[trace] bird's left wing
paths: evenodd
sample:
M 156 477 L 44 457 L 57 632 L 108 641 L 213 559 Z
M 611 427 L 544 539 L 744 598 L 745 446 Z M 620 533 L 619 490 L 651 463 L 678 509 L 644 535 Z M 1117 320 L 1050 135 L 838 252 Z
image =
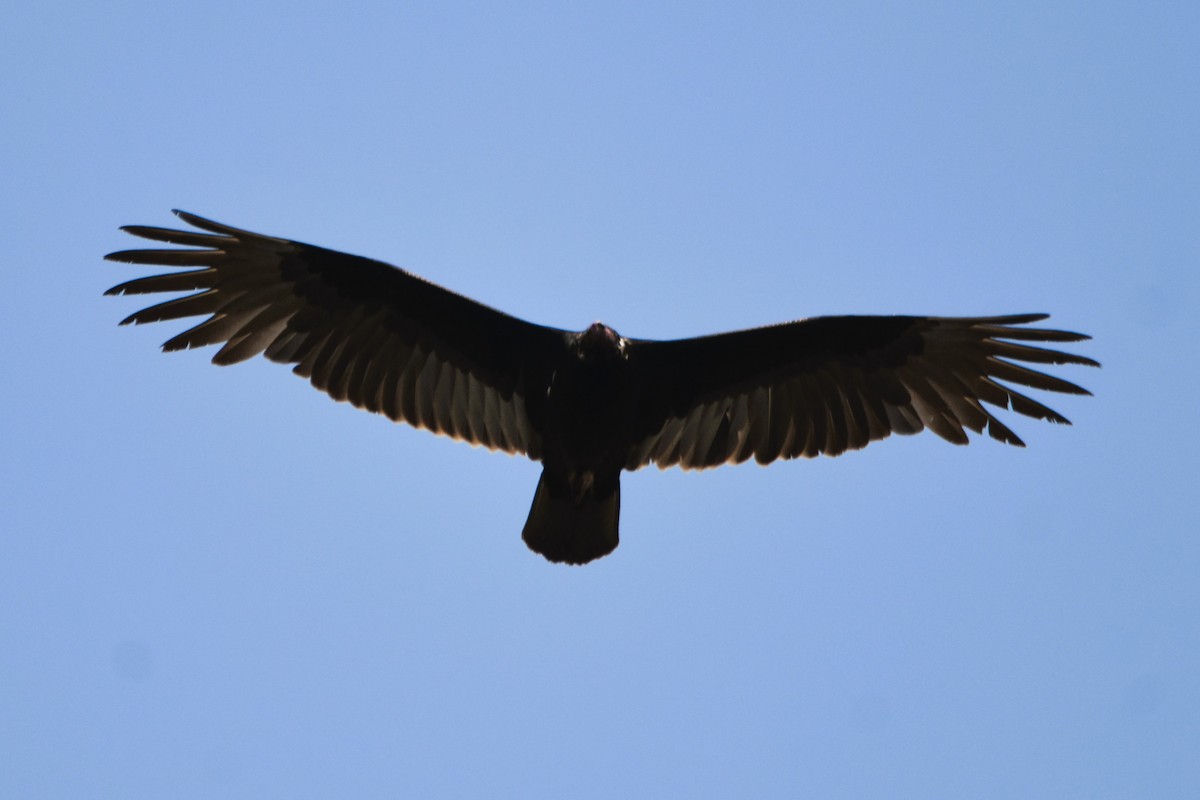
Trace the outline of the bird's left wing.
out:
M 152 306 L 127 317 L 122 325 L 203 316 L 208 318 L 164 343 L 166 351 L 221 344 L 212 362 L 229 365 L 262 353 L 270 360 L 294 364 L 294 371 L 334 398 L 412 425 L 488 447 L 540 459 L 542 445 L 538 417 L 548 376 L 543 373 L 565 347 L 565 332 L 524 322 L 447 290 L 388 264 L 284 239 L 252 233 L 179 211 L 176 215 L 202 232 L 133 225 L 122 229 L 135 236 L 190 248 L 125 250 L 105 256 L 111 261 L 184 268 L 178 272 L 139 278 L 113 287 L 106 294 L 197 292 Z
M 1065 424 L 1067 418 L 1005 383 L 1054 392 L 1088 394 L 1082 387 L 1023 365 L 1070 364 L 1098 366 L 1093 359 L 1038 345 L 1079 341 L 1089 337 L 1071 332 L 1026 326 L 1047 318 L 1042 313 L 1010 316 L 965 318 L 897 316 L 822 317 L 744 331 L 673 341 L 629 341 L 629 360 L 642 388 L 634 440 L 625 465 L 628 470 L 649 464 L 699 469 L 755 458 L 760 464 L 787 458 L 835 455 L 896 433 L 911 434 L 927 428 L 957 445 L 968 443 L 964 429 L 988 433 L 999 441 L 1022 446 L 1021 440 L 997 418 L 991 406 Z

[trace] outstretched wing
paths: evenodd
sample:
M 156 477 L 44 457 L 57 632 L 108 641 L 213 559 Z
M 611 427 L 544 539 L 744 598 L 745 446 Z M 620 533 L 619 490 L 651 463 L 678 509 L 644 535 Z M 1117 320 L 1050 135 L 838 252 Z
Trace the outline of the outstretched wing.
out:
M 705 468 L 754 458 L 763 465 L 777 459 L 839 454 L 895 433 L 912 434 L 928 428 L 954 444 L 967 444 L 965 428 L 1020 447 L 1024 443 L 993 414 L 992 406 L 1067 425 L 1067 418 L 1004 383 L 1069 394 L 1089 394 L 1084 388 L 1021 364 L 1071 364 L 1099 366 L 1094 360 L 1038 345 L 1081 341 L 1090 338 L 1078 333 L 1024 326 L 1048 318 L 1043 313 L 1008 316 L 971 318 L 845 316 L 817 318 L 738 332 L 666 342 L 632 341 L 629 356 L 645 386 L 636 439 L 625 465 L 628 470 L 653 463 L 661 467 Z
M 172 292 L 197 292 L 152 306 L 127 317 L 122 324 L 152 322 L 204 315 L 207 319 L 164 343 L 166 351 L 221 344 L 212 362 L 226 366 L 262 354 L 273 361 L 295 364 L 293 371 L 335 399 L 420 427 L 487 447 L 540 458 L 542 445 L 538 418 L 549 366 L 565 347 L 565 332 L 524 322 L 449 291 L 385 263 L 233 228 L 176 210 L 178 217 L 203 232 L 130 225 L 122 230 L 141 238 L 199 249 L 138 249 L 109 254 L 107 260 L 181 268 L 185 271 L 134 279 L 108 290 L 109 295 Z

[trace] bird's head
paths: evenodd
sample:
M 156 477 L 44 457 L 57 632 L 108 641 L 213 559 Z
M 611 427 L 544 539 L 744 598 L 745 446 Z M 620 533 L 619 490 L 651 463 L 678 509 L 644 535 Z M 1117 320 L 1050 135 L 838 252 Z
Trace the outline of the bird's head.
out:
M 597 359 L 615 356 L 622 359 L 626 357 L 626 340 L 618 334 L 615 330 L 601 322 L 597 321 L 577 336 L 576 347 L 579 354 L 585 360 Z

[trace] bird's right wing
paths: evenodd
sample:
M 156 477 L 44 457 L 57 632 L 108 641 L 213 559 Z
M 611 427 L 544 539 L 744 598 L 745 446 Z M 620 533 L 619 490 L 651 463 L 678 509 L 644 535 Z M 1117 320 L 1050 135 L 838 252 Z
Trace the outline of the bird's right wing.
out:
M 127 281 L 107 293 L 197 292 L 147 308 L 128 317 L 123 323 L 141 323 L 199 316 L 208 318 L 163 344 L 166 351 L 221 344 L 212 362 L 225 366 L 263 353 L 270 360 L 296 365 L 292 370 L 335 399 L 423 428 L 491 448 L 540 458 L 542 445 L 538 416 L 548 378 L 544 373 L 566 346 L 565 332 L 516 319 L 384 263 L 287 240 L 243 231 L 181 211 L 178 217 L 204 232 L 131 225 L 122 230 L 141 238 L 199 249 L 137 249 L 109 254 L 109 260 L 189 269 Z
M 927 427 L 952 443 L 967 444 L 966 428 L 1019 447 L 1021 440 L 997 418 L 988 405 L 1067 425 L 1067 418 L 1002 382 L 1053 392 L 1088 394 L 1083 388 L 1019 363 L 1099 365 L 1089 358 L 1036 345 L 1073 342 L 1089 338 L 1079 333 L 1025 326 L 1047 318 L 1043 314 L 976 318 L 853 316 L 816 318 L 756 329 L 675 341 L 630 341 L 629 355 L 643 389 L 635 439 L 625 465 L 628 470 L 649 464 L 700 469 L 754 458 L 760 463 L 789 458 L 839 454 L 895 433 L 913 434 Z

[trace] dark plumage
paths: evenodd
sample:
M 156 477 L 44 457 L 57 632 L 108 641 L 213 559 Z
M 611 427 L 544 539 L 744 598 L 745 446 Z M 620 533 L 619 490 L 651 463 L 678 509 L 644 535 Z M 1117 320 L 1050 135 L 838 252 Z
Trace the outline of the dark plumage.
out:
M 553 561 L 581 564 L 610 553 L 618 545 L 619 473 L 651 464 L 699 469 L 730 463 L 839 454 L 895 433 L 913 434 L 927 427 L 949 442 L 967 444 L 966 428 L 1012 445 L 1024 445 L 988 406 L 1068 425 L 1065 417 L 1005 384 L 1084 395 L 1087 390 L 1021 364 L 1098 365 L 1094 360 L 1039 345 L 1082 341 L 1083 334 L 1026 326 L 1045 319 L 1044 313 L 992 317 L 848 316 L 815 318 L 749 330 L 674 341 L 627 340 L 599 322 L 579 334 L 537 325 L 501 313 L 385 263 L 233 228 L 183 212 L 175 213 L 203 233 L 134 225 L 122 229 L 135 236 L 188 248 L 130 250 L 109 254 L 107 260 L 187 269 L 133 280 L 109 289 L 108 294 L 195 292 L 139 311 L 122 324 L 202 316 L 205 320 L 164 343 L 165 351 L 220 344 L 213 361 L 224 366 L 264 353 L 270 360 L 294 364 L 294 371 L 334 398 L 431 431 L 543 462 L 543 471 L 523 534 L 528 546 Z

